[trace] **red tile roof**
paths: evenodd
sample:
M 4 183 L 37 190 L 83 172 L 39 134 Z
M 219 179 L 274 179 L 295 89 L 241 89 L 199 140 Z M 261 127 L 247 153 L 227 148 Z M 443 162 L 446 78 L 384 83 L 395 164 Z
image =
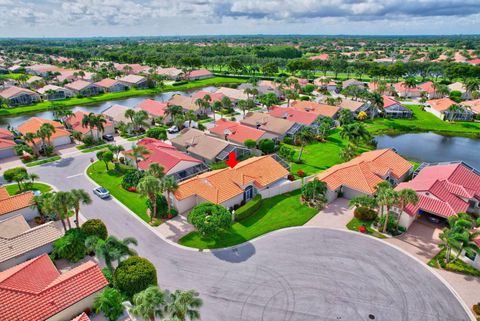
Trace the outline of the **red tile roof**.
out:
M 480 65 L 480 58 L 475 58 L 477 59 L 472 59 L 467 61 L 468 63 L 476 65 Z
M 13 148 L 16 144 L 13 140 L 9 139 L 0 138 L 0 148 L 1 150 L 6 149 Z
M 400 104 L 399 102 L 392 98 L 384 95 L 383 97 L 384 107 L 385 108 L 387 108 L 394 105 L 399 104 Z
M 70 132 L 64 129 L 63 125 L 59 122 L 47 119 L 37 117 L 33 117 L 18 126 L 18 131 L 23 134 L 30 133 L 36 133 L 43 123 L 48 123 L 52 124 L 55 128 L 55 132 L 51 138 L 52 140 L 59 137 L 65 137 L 65 136 L 69 137 L 71 134 Z M 37 143 L 41 141 L 39 138 L 35 139 Z
M 77 80 L 73 82 L 65 85 L 64 87 L 71 90 L 80 91 L 94 84 L 84 80 Z
M 181 162 L 185 162 L 196 163 L 191 166 L 202 163 L 201 161 L 190 156 L 184 153 L 179 151 L 174 147 L 159 140 L 152 138 L 144 138 L 136 144 L 144 146 L 151 152 L 145 158 L 145 160 L 141 160 L 138 164 L 139 168 L 143 170 L 147 170 L 151 163 L 157 163 L 164 168 L 165 173 L 168 174 L 171 169 Z M 125 152 L 129 153 L 130 151 Z
M 319 115 L 325 116 L 328 117 L 334 117 L 336 114 L 340 109 L 339 107 L 335 106 L 308 101 L 293 101 L 291 104 L 291 108 L 303 111 L 315 113 Z
M 163 117 L 165 114 L 165 110 L 168 106 L 168 103 L 164 102 L 156 101 L 151 99 L 147 99 L 143 101 L 136 107 L 145 111 L 149 114 L 155 117 Z
M 84 111 L 77 111 L 71 116 L 66 119 L 66 122 L 72 126 L 72 130 L 77 131 L 83 134 L 86 134 L 90 132 L 90 127 L 83 127 L 82 124 L 82 120 L 84 116 L 90 114 Z M 105 127 L 113 125 L 113 122 L 106 118 L 105 117 L 106 122 L 103 127 Z
M 104 288 L 108 283 L 97 264 L 90 261 L 62 274 L 60 274 L 47 254 L 44 254 L 0 273 L 0 314 L 3 320 L 44 320 L 57 314 L 72 305 Z
M 193 95 L 192 98 L 196 99 L 203 98 L 206 96 L 204 95 L 209 95 L 211 98 L 211 102 L 221 101 L 222 99 L 225 95 L 223 93 L 217 92 L 219 93 L 215 92 L 213 93 L 205 91 L 199 91 Z
M 30 207 L 33 203 L 33 192 L 30 191 L 12 196 L 9 195 L 5 187 L 0 187 L 0 216 L 25 208 Z
M 6 129 L 2 128 L 0 128 L 0 138 L 6 139 L 10 139 L 13 140 L 14 138 L 14 137 L 13 133 Z
M 408 88 L 406 87 L 404 82 L 400 82 L 393 85 L 393 86 L 395 90 L 396 91 L 400 93 L 404 93 L 405 91 L 409 93 L 419 92 L 423 91 L 417 86 L 413 88 Z
M 438 111 L 438 112 L 442 112 L 447 111 L 450 106 L 457 104 L 457 103 L 449 98 L 442 98 L 440 99 L 428 100 L 427 103 L 429 105 L 434 109 Z
M 114 79 L 106 78 L 99 81 L 94 84 L 96 85 L 103 88 L 109 88 L 117 84 L 119 81 Z
M 440 165 L 433 165 L 423 168 L 413 180 L 398 185 L 397 190 L 408 188 L 415 190 L 419 196 L 419 202 L 416 206 L 411 204 L 407 206 L 406 212 L 411 215 L 416 215 L 420 209 L 443 217 L 448 217 L 467 210 L 469 206 L 467 199 L 476 199 L 480 200 L 480 176 L 471 169 L 461 163 L 454 164 Z
M 319 54 L 321 55 L 313 56 L 309 57 L 310 60 L 322 60 L 322 61 L 330 59 L 329 58 L 329 54 Z
M 224 137 L 226 129 L 231 133 L 228 136 L 228 140 L 242 144 L 248 139 L 252 140 L 257 141 L 262 138 L 262 137 L 266 132 L 262 130 L 243 125 L 237 122 L 231 121 L 225 119 L 221 119 L 215 122 L 215 127 L 209 129 L 210 132 L 222 137 Z
M 90 321 L 90 319 L 86 313 L 83 313 L 73 319 L 70 321 Z
M 422 92 L 423 91 L 424 91 L 430 94 L 435 93 L 436 91 L 433 85 L 433 82 L 430 81 L 419 84 L 418 86 Z
M 189 77 L 191 78 L 200 77 L 213 76 L 212 72 L 206 69 L 200 69 L 198 70 L 194 70 L 190 72 Z
M 286 108 L 273 106 L 270 110 L 269 114 L 274 117 L 287 119 L 296 123 L 307 125 L 311 125 L 321 114 L 314 111 L 306 111 L 298 109 L 292 108 Z
M 0 91 L 0 96 L 6 99 L 8 99 L 12 98 L 17 95 L 22 93 L 30 95 L 38 95 L 38 94 L 28 89 L 24 88 L 16 87 L 17 86 L 12 86 Z

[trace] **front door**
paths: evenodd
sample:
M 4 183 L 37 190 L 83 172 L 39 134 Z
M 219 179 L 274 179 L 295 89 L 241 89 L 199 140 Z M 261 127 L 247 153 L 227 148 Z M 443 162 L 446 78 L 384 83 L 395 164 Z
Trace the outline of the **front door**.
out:
M 247 202 L 253 198 L 253 187 L 251 186 L 247 186 L 244 192 L 244 198 L 245 202 Z

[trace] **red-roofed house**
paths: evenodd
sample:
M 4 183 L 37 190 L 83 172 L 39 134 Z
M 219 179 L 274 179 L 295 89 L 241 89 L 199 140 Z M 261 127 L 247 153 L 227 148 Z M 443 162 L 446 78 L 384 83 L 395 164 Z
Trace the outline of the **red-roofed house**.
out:
M 211 78 L 214 76 L 213 73 L 206 69 L 200 69 L 198 70 L 194 70 L 189 73 L 189 80 L 197 80 Z
M 97 86 L 105 92 L 118 92 L 123 91 L 127 89 L 127 85 L 123 84 L 118 80 L 107 78 L 104 79 L 95 83 L 96 87 Z
M 473 112 L 469 109 L 463 106 L 459 105 L 454 101 L 449 98 L 442 98 L 440 99 L 428 100 L 426 104 L 429 106 L 424 109 L 437 117 L 443 120 L 458 121 L 471 121 L 473 117 Z M 458 110 L 450 110 L 450 106 L 458 106 Z
M 192 98 L 197 99 L 202 99 L 207 95 L 209 95 L 211 99 L 211 103 L 218 101 L 221 101 L 224 96 L 225 98 L 225 95 L 224 94 L 220 92 L 215 92 L 199 91 L 193 95 Z
M 472 59 L 467 61 L 467 63 L 475 65 L 480 65 L 480 58 L 475 58 L 477 59 Z
M 70 138 L 71 134 L 68 130 L 64 129 L 64 126 L 59 122 L 51 120 L 41 118 L 37 117 L 32 117 L 17 127 L 18 131 L 23 135 L 27 133 L 37 133 L 38 129 L 40 129 L 41 125 L 45 123 L 51 123 L 56 130 L 50 138 L 51 145 L 55 147 L 63 145 L 70 144 L 71 140 Z M 41 138 L 36 138 L 35 140 L 37 144 L 41 144 Z
M 291 108 L 294 109 L 305 112 L 317 114 L 319 116 L 323 116 L 327 117 L 336 118 L 340 109 L 339 107 L 315 102 L 307 101 L 301 101 L 297 100 L 291 102 Z
M 77 80 L 73 82 L 65 85 L 64 87 L 70 90 L 75 94 L 83 97 L 95 95 L 99 94 L 102 90 L 96 85 L 93 83 L 83 80 Z
M 148 66 L 146 66 L 138 64 L 124 64 L 114 63 L 114 68 L 119 71 L 128 74 L 133 74 L 148 73 L 151 68 Z
M 130 74 L 118 79 L 118 81 L 124 85 L 129 87 L 130 88 L 136 88 L 143 89 L 148 87 L 148 83 L 147 78 L 143 76 Z
M 168 107 L 168 103 L 164 102 L 162 102 L 150 99 L 147 99 L 142 101 L 142 102 L 138 104 L 137 109 L 146 111 L 149 115 L 149 116 L 153 118 L 160 117 L 165 117 L 165 111 Z
M 82 133 L 82 137 L 91 136 L 95 139 L 100 139 L 103 135 L 108 134 L 113 135 L 115 132 L 114 123 L 105 117 L 106 123 L 104 123 L 104 130 L 101 132 L 96 128 L 91 129 L 90 127 L 82 127 L 82 121 L 85 116 L 89 115 L 89 113 L 82 111 L 76 111 L 72 116 L 68 117 L 65 122 L 70 130 Z
M 220 119 L 215 122 L 215 126 L 209 129 L 210 133 L 225 140 L 229 141 L 243 145 L 246 140 L 252 140 L 256 142 L 266 137 L 266 132 L 262 130 L 243 125 L 237 122 L 231 121 L 224 119 Z
M 326 53 L 314 56 L 310 56 L 309 59 L 312 60 L 318 60 L 325 61 L 329 59 L 329 54 L 324 54 Z
M 417 98 L 421 96 L 422 91 L 420 87 L 416 86 L 412 88 L 406 86 L 404 82 L 394 83 L 393 86 L 394 90 L 396 91 L 399 97 L 406 98 Z
M 10 196 L 5 187 L 1 186 L 0 189 L 0 219 L 2 220 L 10 218 L 14 216 L 21 215 L 28 221 L 33 220 L 38 214 L 37 208 L 32 208 L 33 200 L 33 192 L 31 191 L 26 192 Z
M 314 124 L 318 117 L 324 116 L 314 110 L 312 111 L 306 111 L 299 109 L 285 107 L 281 107 L 273 106 L 268 113 L 269 114 L 274 117 L 286 119 L 302 125 L 310 126 Z
M 41 99 L 39 94 L 32 91 L 28 89 L 14 86 L 12 86 L 7 88 L 0 91 L 0 97 L 7 100 L 9 106 L 15 106 L 33 104 L 31 103 L 39 102 Z
M 63 273 L 59 272 L 47 254 L 35 258 L 0 273 L 0 315 L 3 320 L 40 320 L 59 321 L 70 320 L 86 310 L 92 307 L 94 299 L 108 284 L 99 267 L 96 263 L 90 261 Z
M 474 214 L 480 214 L 480 173 L 463 162 L 446 164 L 432 165 L 424 167 L 411 181 L 399 184 L 395 189 L 399 190 L 407 188 L 415 190 L 419 197 L 419 201 L 417 205 L 409 204 L 404 211 L 406 215 L 402 215 L 401 222 L 402 226 L 408 228 L 418 215 L 432 215 L 444 219 L 462 212 L 466 212 Z M 400 209 L 396 209 L 395 212 L 400 214 Z
M 16 144 L 14 141 L 14 136 L 9 130 L 0 128 L 0 159 L 3 158 L 12 157 L 10 156 L 15 156 L 15 150 L 14 148 Z
M 400 104 L 401 103 L 392 98 L 384 95 L 383 97 L 384 107 L 384 112 L 386 117 L 391 118 L 412 118 L 413 116 L 413 112 L 408 108 Z
M 142 170 L 147 170 L 152 163 L 156 163 L 163 167 L 165 175 L 172 175 L 179 181 L 192 177 L 208 170 L 208 167 L 201 161 L 177 150 L 174 146 L 153 138 L 144 138 L 137 143 L 137 144 L 145 147 L 150 153 L 144 158 L 146 159 L 138 161 L 138 168 Z M 122 153 L 125 157 L 126 161 L 135 166 L 135 160 L 127 154 L 132 151 L 126 151 Z
M 419 89 L 420 87 L 421 92 L 426 92 L 429 99 L 433 99 L 442 98 L 444 95 L 440 93 L 437 92 L 432 81 L 428 81 L 418 85 Z

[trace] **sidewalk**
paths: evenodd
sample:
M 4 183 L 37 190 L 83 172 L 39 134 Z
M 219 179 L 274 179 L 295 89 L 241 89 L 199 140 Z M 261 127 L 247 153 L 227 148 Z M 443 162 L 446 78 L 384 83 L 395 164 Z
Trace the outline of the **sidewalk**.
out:
M 167 221 L 163 223 L 159 226 L 154 228 L 161 234 L 170 241 L 177 242 L 180 238 L 194 230 L 194 228 L 187 220 L 186 215 L 185 217 L 183 213 L 174 218 Z
M 346 229 L 346 225 L 353 217 L 353 209 L 348 208 L 348 200 L 343 198 L 339 198 L 329 204 L 315 216 L 309 221 L 304 226 L 311 226 L 333 228 Z

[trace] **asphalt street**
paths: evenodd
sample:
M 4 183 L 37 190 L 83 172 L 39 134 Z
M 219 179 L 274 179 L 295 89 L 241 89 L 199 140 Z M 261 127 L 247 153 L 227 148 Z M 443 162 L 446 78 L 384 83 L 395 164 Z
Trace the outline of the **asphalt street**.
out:
M 375 239 L 355 233 L 336 230 L 303 227 L 279 231 L 235 248 L 210 252 L 202 252 L 184 249 L 164 241 L 155 233 L 113 200 L 101 200 L 92 194 L 93 204 L 82 207 L 82 214 L 87 218 L 100 218 L 105 222 L 110 233 L 122 238 L 132 236 L 139 240 L 137 251 L 156 265 L 160 287 L 168 289 L 196 289 L 205 303 L 200 313 L 203 321 L 294 321 L 333 320 L 356 321 L 465 321 L 470 319 L 459 299 L 424 265 L 402 252 Z M 90 191 L 95 187 L 83 174 L 92 155 L 80 154 L 57 162 L 36 167 L 29 170 L 40 175 L 40 180 L 51 184 L 62 190 L 81 188 Z

